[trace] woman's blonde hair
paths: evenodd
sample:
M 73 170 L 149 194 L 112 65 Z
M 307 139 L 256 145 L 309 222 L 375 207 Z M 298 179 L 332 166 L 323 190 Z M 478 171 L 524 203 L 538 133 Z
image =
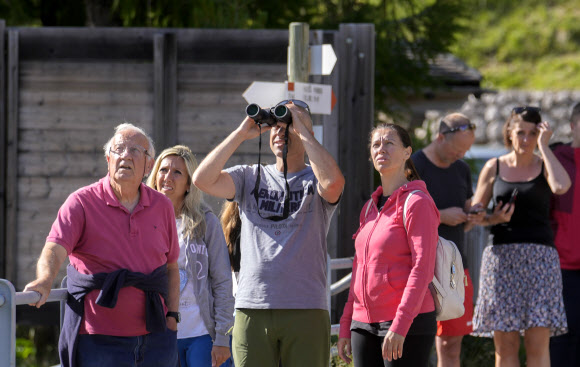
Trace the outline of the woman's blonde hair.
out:
M 147 181 L 147 185 L 155 190 L 159 191 L 156 184 L 156 177 L 163 159 L 170 156 L 176 156 L 181 157 L 184 161 L 188 171 L 186 174 L 188 178 L 188 189 L 185 194 L 180 211 L 180 218 L 182 219 L 181 228 L 177 228 L 183 235 L 192 238 L 203 238 L 206 229 L 205 214 L 207 207 L 203 199 L 203 194 L 192 182 L 192 176 L 198 166 L 198 163 L 190 149 L 182 145 L 178 145 L 163 150 L 156 160 L 151 173 Z

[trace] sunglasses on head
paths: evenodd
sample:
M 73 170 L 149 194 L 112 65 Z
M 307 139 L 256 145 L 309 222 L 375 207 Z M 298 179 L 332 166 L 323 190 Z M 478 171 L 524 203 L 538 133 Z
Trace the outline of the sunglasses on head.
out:
M 540 114 L 541 108 L 537 107 L 526 106 L 520 107 L 522 106 L 513 108 L 512 113 L 516 115 L 521 115 L 522 120 L 528 122 L 534 123 L 537 124 L 541 122 L 541 118 Z
M 476 125 L 472 123 L 465 124 L 453 127 L 454 128 L 449 127 L 449 125 L 443 120 L 442 119 L 441 124 L 448 128 L 440 133 L 444 134 L 448 134 L 453 133 L 460 131 L 474 130 L 476 129 Z
M 527 111 L 528 112 L 533 112 L 537 113 L 541 112 L 541 108 L 540 107 L 524 106 L 517 106 L 519 107 L 514 107 L 512 111 L 516 114 L 521 114 Z
M 278 106 L 285 105 L 291 102 L 296 105 L 300 107 L 305 108 L 310 114 L 310 110 L 308 104 L 303 101 L 295 99 L 287 99 L 289 100 L 284 100 L 276 104 L 276 105 L 274 108 Z

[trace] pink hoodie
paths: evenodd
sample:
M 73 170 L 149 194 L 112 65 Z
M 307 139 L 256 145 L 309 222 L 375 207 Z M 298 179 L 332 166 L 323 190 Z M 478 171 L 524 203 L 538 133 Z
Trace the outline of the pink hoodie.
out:
M 366 323 L 382 322 L 393 320 L 390 330 L 402 336 L 406 335 L 415 317 L 420 313 L 432 312 L 435 308 L 428 287 L 433 278 L 438 235 L 439 213 L 423 181 L 417 180 L 409 182 L 392 193 L 379 214 L 377 206 L 378 200 L 383 191 L 381 186 L 372 195 L 372 203 L 365 218 L 368 202 L 364 205 L 360 215 L 360 227 L 354 236 L 356 252 L 353 266 L 350 293 L 340 321 L 340 337 L 350 338 L 350 327 L 352 319 Z M 407 232 L 403 226 L 403 207 L 407 195 L 414 190 L 422 190 L 413 194 L 408 203 L 406 219 Z

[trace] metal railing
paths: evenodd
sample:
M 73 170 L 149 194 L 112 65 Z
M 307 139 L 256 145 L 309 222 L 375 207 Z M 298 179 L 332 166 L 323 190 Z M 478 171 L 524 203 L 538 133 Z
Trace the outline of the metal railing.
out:
M 39 301 L 41 296 L 40 293 L 34 291 L 24 292 L 15 292 L 14 286 L 8 280 L 0 279 L 0 366 L 15 367 L 16 363 L 15 355 L 16 355 L 16 305 L 33 304 Z M 53 302 L 66 300 L 68 290 L 61 288 L 52 290 L 48 297 L 47 302 Z
M 34 291 L 24 292 L 16 292 L 12 283 L 4 279 L 0 279 L 0 366 L 5 367 L 16 367 L 16 305 L 34 304 L 40 300 L 40 293 Z M 330 297 L 350 288 L 351 273 L 334 283 L 331 283 L 331 270 L 348 269 L 352 267 L 353 258 L 343 258 L 341 259 L 328 259 L 327 263 L 328 297 L 329 313 L 330 311 Z M 61 302 L 61 325 L 63 314 L 63 305 L 67 295 L 67 288 L 59 288 L 57 289 L 52 289 L 48 297 L 47 302 Z M 339 324 L 335 324 L 331 326 L 331 335 L 337 335 L 339 330 Z M 331 350 L 331 355 L 337 355 L 336 347 L 335 350 Z
M 352 275 L 352 273 L 350 273 L 341 279 L 334 283 L 332 283 L 332 270 L 348 269 L 352 269 L 353 258 L 345 258 L 331 259 L 328 256 L 327 267 L 327 279 L 328 289 L 327 293 L 328 299 L 328 309 L 331 314 L 331 297 L 349 288 Z M 331 327 L 331 335 L 338 335 L 339 331 L 339 324 L 332 324 Z

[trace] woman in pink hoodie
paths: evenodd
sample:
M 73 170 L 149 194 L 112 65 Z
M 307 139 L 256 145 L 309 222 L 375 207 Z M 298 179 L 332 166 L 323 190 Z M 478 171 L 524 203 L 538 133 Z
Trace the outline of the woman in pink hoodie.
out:
M 382 124 L 371 131 L 370 138 L 371 159 L 376 170 L 380 173 L 381 185 L 372 195 L 361 211 L 359 229 L 354 236 L 356 253 L 353 265 L 350 293 L 341 318 L 338 346 L 339 356 L 349 364 L 351 351 L 355 367 L 394 366 L 427 366 L 436 331 L 436 319 L 434 301 L 427 287 L 433 278 L 439 221 L 439 213 L 423 181 L 420 181 L 411 159 L 411 140 L 406 130 L 396 124 Z M 406 212 L 406 223 L 403 225 L 403 209 L 406 198 L 411 195 Z

